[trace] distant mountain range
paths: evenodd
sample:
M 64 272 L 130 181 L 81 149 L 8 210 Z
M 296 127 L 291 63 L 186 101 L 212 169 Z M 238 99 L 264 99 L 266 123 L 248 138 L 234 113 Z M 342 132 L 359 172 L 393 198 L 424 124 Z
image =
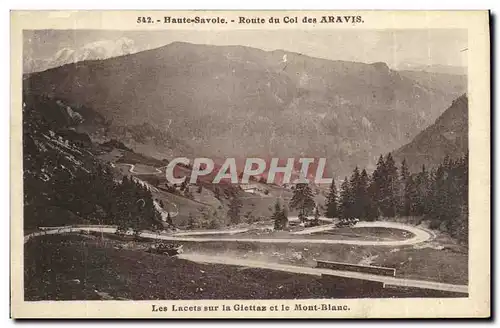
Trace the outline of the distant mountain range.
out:
M 412 63 L 401 63 L 395 66 L 394 69 L 408 71 L 413 71 L 433 73 L 447 74 L 456 75 L 467 75 L 467 67 L 458 66 L 442 65 L 424 65 Z
M 42 72 L 25 75 L 24 92 L 59 99 L 85 117 L 86 110 L 97 113 L 101 123 L 84 125 L 92 138 L 115 138 L 141 152 L 160 158 L 176 156 L 205 156 L 214 158 L 237 157 L 326 157 L 330 168 L 336 176 L 350 172 L 355 165 L 373 165 L 379 155 L 395 149 L 409 142 L 421 131 L 431 125 L 454 100 L 467 91 L 467 77 L 462 75 L 391 70 L 385 63 L 370 64 L 320 59 L 280 50 L 268 51 L 240 46 L 210 46 L 176 42 L 160 48 L 102 60 L 92 60 L 94 55 L 79 57 L 73 52 L 69 57 L 60 51 L 61 58 L 83 58 L 87 59 Z M 133 45 L 121 47 L 121 54 L 133 52 Z
M 125 37 L 115 40 L 101 40 L 85 44 L 84 46 L 74 49 L 65 47 L 59 50 L 49 58 L 41 59 L 34 59 L 28 56 L 24 56 L 23 67 L 23 73 L 29 73 L 41 71 L 67 64 L 79 62 L 80 61 L 105 59 L 134 53 L 138 51 L 134 44 L 134 41 Z
M 457 158 L 464 155 L 468 150 L 468 99 L 466 95 L 462 95 L 452 103 L 450 107 L 436 120 L 436 122 L 417 135 L 411 142 L 405 145 L 394 152 L 394 157 L 401 162 L 405 158 L 410 168 L 413 172 L 418 172 L 423 164 L 427 166 L 434 166 L 440 164 L 446 156 L 453 158 Z

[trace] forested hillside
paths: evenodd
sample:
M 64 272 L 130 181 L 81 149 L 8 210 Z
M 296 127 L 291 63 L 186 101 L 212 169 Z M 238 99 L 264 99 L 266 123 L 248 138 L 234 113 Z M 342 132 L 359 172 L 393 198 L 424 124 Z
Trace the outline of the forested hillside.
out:
M 411 170 L 418 170 L 422 165 L 436 166 L 444 161 L 445 157 L 453 157 L 464 156 L 468 150 L 468 135 L 469 131 L 468 124 L 468 97 L 464 94 L 454 100 L 451 104 L 435 122 L 420 133 L 409 143 L 398 149 L 393 154 L 395 159 L 400 160 L 406 159 Z
M 155 210 L 150 191 L 144 186 L 126 177 L 116 177 L 108 166 L 98 160 L 94 154 L 100 150 L 86 134 L 76 132 L 73 128 L 82 122 L 82 115 L 54 99 L 25 94 L 23 100 L 23 163 L 24 185 L 24 226 L 28 229 L 40 226 L 54 226 L 76 224 L 110 224 L 137 229 L 158 226 L 159 213 Z
M 448 157 L 434 169 L 426 169 L 425 165 L 418 172 L 411 172 L 405 159 L 398 165 L 390 153 L 384 157 L 380 156 L 376 169 L 371 175 L 364 169 L 355 168 L 351 176 L 344 178 L 338 191 L 334 182 L 331 187 L 327 200 L 325 213 L 326 217 L 357 218 L 364 220 L 376 220 L 382 218 L 405 217 L 413 216 L 431 220 L 430 228 L 444 230 L 462 242 L 467 243 L 468 235 L 468 155 L 455 159 Z

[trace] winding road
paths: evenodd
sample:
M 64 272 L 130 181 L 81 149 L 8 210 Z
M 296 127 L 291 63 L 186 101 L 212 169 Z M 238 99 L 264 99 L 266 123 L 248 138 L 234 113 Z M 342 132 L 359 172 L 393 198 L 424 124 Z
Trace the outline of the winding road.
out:
M 381 282 L 388 285 L 418 288 L 460 293 L 468 293 L 468 285 L 458 285 L 429 281 L 425 281 L 376 275 L 349 271 L 342 271 L 320 268 L 288 265 L 270 262 L 255 261 L 224 256 L 213 256 L 201 254 L 179 254 L 179 258 L 195 262 L 220 264 L 259 268 L 319 276 L 323 274 L 341 277 Z M 356 225 L 358 227 L 384 227 L 405 230 L 412 233 L 414 237 L 404 240 L 385 241 L 339 240 L 329 239 L 325 240 L 288 238 L 288 239 L 269 238 L 265 239 L 253 238 L 233 238 L 195 237 L 206 234 L 234 234 L 248 231 L 248 229 L 239 229 L 216 231 L 185 232 L 167 235 L 148 232 L 141 232 L 140 237 L 172 241 L 185 241 L 196 242 L 219 241 L 253 242 L 262 243 L 298 243 L 321 244 L 339 244 L 389 246 L 399 246 L 410 245 L 425 242 L 433 236 L 425 230 L 415 227 L 392 222 L 363 222 Z M 79 227 L 47 227 L 42 231 L 31 233 L 24 237 L 25 244 L 31 238 L 42 235 L 86 231 L 105 233 L 115 233 L 117 227 L 111 226 L 81 226 Z M 331 229 L 331 224 L 302 230 L 311 233 Z
M 285 238 L 252 238 L 248 237 L 242 238 L 223 238 L 211 237 L 216 234 L 234 234 L 249 231 L 249 228 L 239 229 L 210 231 L 184 232 L 169 234 L 158 234 L 150 232 L 141 232 L 140 236 L 145 238 L 172 241 L 197 242 L 216 242 L 220 241 L 231 242 L 279 243 L 312 244 L 338 244 L 368 246 L 389 246 L 396 247 L 416 244 L 424 242 L 428 240 L 432 237 L 430 233 L 420 228 L 393 222 L 377 222 L 360 222 L 355 227 L 378 227 L 398 229 L 407 231 L 412 233 L 414 237 L 403 240 L 356 240 L 334 239 Z M 69 226 L 67 227 L 59 227 L 52 229 L 48 227 L 42 232 L 36 232 L 29 235 L 25 236 L 25 241 L 34 236 L 45 234 L 53 234 L 83 231 L 105 233 L 115 233 L 117 227 L 111 226 L 93 226 L 73 227 Z M 310 228 L 302 230 L 309 233 L 318 232 L 332 229 L 332 225 L 325 225 L 323 226 Z M 210 237 L 198 237 L 204 235 L 210 235 Z
M 335 239 L 287 238 L 225 238 L 223 239 L 215 237 L 193 237 L 196 236 L 223 234 L 233 234 L 246 232 L 251 230 L 247 228 L 235 230 L 215 231 L 208 231 L 188 232 L 176 233 L 169 236 L 162 235 L 157 238 L 175 241 L 207 242 L 214 241 L 260 242 L 261 243 L 300 243 L 323 244 L 338 244 L 368 246 L 390 246 L 394 247 L 411 245 L 421 243 L 431 239 L 432 235 L 428 232 L 420 228 L 399 223 L 393 222 L 380 222 L 358 222 L 355 227 L 376 227 L 403 230 L 412 233 L 414 237 L 403 240 L 357 240 Z M 290 233 L 293 235 L 305 235 L 330 230 L 334 228 L 334 224 L 329 224 L 316 227 L 307 228 L 301 231 Z M 272 228 L 272 226 L 262 228 Z
M 156 171 L 155 173 L 143 173 L 135 171 L 135 164 L 121 163 L 118 164 L 129 166 L 129 172 L 138 175 L 144 175 L 155 174 L 159 174 L 163 173 L 160 169 L 164 167 L 166 166 L 164 166 L 159 168 L 153 167 Z

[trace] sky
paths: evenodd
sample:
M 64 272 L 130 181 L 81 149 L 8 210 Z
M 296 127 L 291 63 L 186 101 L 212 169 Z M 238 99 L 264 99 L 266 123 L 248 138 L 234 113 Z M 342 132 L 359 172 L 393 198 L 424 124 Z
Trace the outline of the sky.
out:
M 218 32 L 210 31 L 119 31 L 97 30 L 50 30 L 24 31 L 24 53 L 35 59 L 47 59 L 63 47 L 76 48 L 92 42 L 103 40 L 116 40 L 123 37 L 131 39 L 139 50 L 154 48 L 178 41 L 200 44 L 223 45 L 238 45 L 249 46 L 266 50 L 275 50 L 280 49 L 326 59 L 352 61 L 368 63 L 377 62 L 385 62 L 392 68 L 399 68 L 404 64 L 423 65 L 441 65 L 467 67 L 467 31 L 458 29 L 368 30 L 329 30 L 308 31 L 300 30 L 239 30 Z

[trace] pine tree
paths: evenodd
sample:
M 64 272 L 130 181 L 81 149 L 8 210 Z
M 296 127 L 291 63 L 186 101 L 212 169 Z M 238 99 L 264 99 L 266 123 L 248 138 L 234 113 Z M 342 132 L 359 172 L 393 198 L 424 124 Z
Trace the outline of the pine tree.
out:
M 180 187 L 180 190 L 183 191 L 187 188 L 188 188 L 188 181 L 186 178 L 182 183 Z
M 284 207 L 283 209 L 281 208 L 279 200 L 277 199 L 274 206 L 274 211 L 271 217 L 274 223 L 274 229 L 277 230 L 282 230 L 287 227 L 286 226 L 288 220 L 285 213 L 284 212 Z
M 382 211 L 384 216 L 391 217 L 395 217 L 396 213 L 398 190 L 398 178 L 397 169 L 393 158 L 392 157 L 391 153 L 388 153 L 385 159 L 385 174 L 383 180 L 383 184 L 382 193 L 383 197 L 382 202 Z
M 365 219 L 368 217 L 368 213 L 371 209 L 371 204 L 370 197 L 368 192 L 369 186 L 369 178 L 365 168 L 360 174 L 357 166 L 353 172 L 350 182 L 350 205 L 351 211 L 350 209 L 351 216 L 360 219 Z
M 371 211 L 371 215 L 375 218 L 379 216 L 382 211 L 385 191 L 386 179 L 386 172 L 385 163 L 382 155 L 380 155 L 377 164 L 376 168 L 372 175 L 372 180 L 370 186 L 370 190 L 371 202 L 373 206 Z
M 410 188 L 409 183 L 410 173 L 408 167 L 406 163 L 406 159 L 402 159 L 401 168 L 398 197 L 399 197 L 398 206 L 398 214 L 404 216 L 409 216 L 410 214 L 411 205 L 412 201 L 409 197 L 410 197 Z
M 450 234 L 454 237 L 458 239 L 462 244 L 468 245 L 469 234 L 468 221 L 469 214 L 468 199 L 468 174 L 468 152 L 463 157 L 458 160 L 456 165 L 457 175 L 457 186 L 458 190 L 457 194 L 459 201 L 457 205 L 458 209 L 458 213 L 450 226 Z
M 274 206 L 274 210 L 272 215 L 271 217 L 274 221 L 281 213 L 281 208 L 280 204 L 279 199 L 276 199 Z
M 229 205 L 228 215 L 231 221 L 231 223 L 236 224 L 240 223 L 240 211 L 242 206 L 242 202 L 237 194 L 235 194 L 231 200 L 230 204 Z
M 416 198 L 414 201 L 414 214 L 418 216 L 424 215 L 427 211 L 429 183 L 428 174 L 425 165 L 422 165 L 422 169 L 417 175 L 414 181 L 416 190 Z
M 350 179 L 350 183 L 349 202 L 349 212 L 351 217 L 360 218 L 362 209 L 358 206 L 360 193 L 360 175 L 359 168 L 356 166 Z
M 284 229 L 288 227 L 288 209 L 285 204 L 282 208 L 281 215 L 281 225 L 283 228 Z
M 313 212 L 314 219 L 313 224 L 314 226 L 318 226 L 319 224 L 320 213 L 318 204 L 316 204 L 314 209 Z
M 314 208 L 315 204 L 313 197 L 312 191 L 308 184 L 304 183 L 298 183 L 293 191 L 293 195 L 290 201 L 290 208 L 299 210 L 299 217 L 301 221 L 304 221 Z
M 444 167 L 441 163 L 433 173 L 431 185 L 432 191 L 432 198 L 430 204 L 431 206 L 430 211 L 435 214 L 433 215 L 437 218 L 442 222 L 445 215 L 447 203 L 447 194 L 445 178 L 445 172 Z
M 409 175 L 406 181 L 404 190 L 403 209 L 402 215 L 408 216 L 413 215 L 417 215 L 418 211 L 416 201 L 418 198 L 417 186 L 412 175 Z
M 335 187 L 335 182 L 332 178 L 332 183 L 331 183 L 325 206 L 326 206 L 326 210 L 325 215 L 328 218 L 334 218 L 338 217 L 338 202 L 336 186 Z
M 367 196 L 367 204 L 365 213 L 366 215 L 366 219 L 370 221 L 372 221 L 376 220 L 379 216 L 379 207 L 377 201 L 378 197 L 378 193 L 379 191 L 376 183 L 372 174 L 372 177 L 368 179 Z
M 358 218 L 365 220 L 369 217 L 369 213 L 371 209 L 371 205 L 370 198 L 368 190 L 369 188 L 369 184 L 370 180 L 366 171 L 364 168 L 361 173 L 359 178 L 357 191 L 356 202 L 355 206 L 359 206 L 360 212 Z
M 351 192 L 348 178 L 346 177 L 345 177 L 341 185 L 340 194 L 339 209 L 339 213 L 341 218 L 347 218 L 351 217 Z
M 467 208 L 468 210 L 468 200 L 469 194 L 468 181 L 469 177 L 468 164 L 469 159 L 468 155 L 468 151 L 459 161 L 458 166 L 459 170 L 458 177 L 460 186 L 460 197 L 462 202 Z
M 430 228 L 445 231 L 462 243 L 468 244 L 468 154 L 463 157 L 454 161 L 447 155 L 439 166 L 431 171 L 428 175 L 427 193 L 423 201 L 425 209 L 424 213 L 425 217 L 431 220 Z M 419 183 L 422 183 L 423 178 L 427 173 L 424 167 L 417 177 Z M 417 199 L 420 203 L 422 197 L 417 187 Z M 422 204 L 417 203 L 418 207 L 422 208 Z

